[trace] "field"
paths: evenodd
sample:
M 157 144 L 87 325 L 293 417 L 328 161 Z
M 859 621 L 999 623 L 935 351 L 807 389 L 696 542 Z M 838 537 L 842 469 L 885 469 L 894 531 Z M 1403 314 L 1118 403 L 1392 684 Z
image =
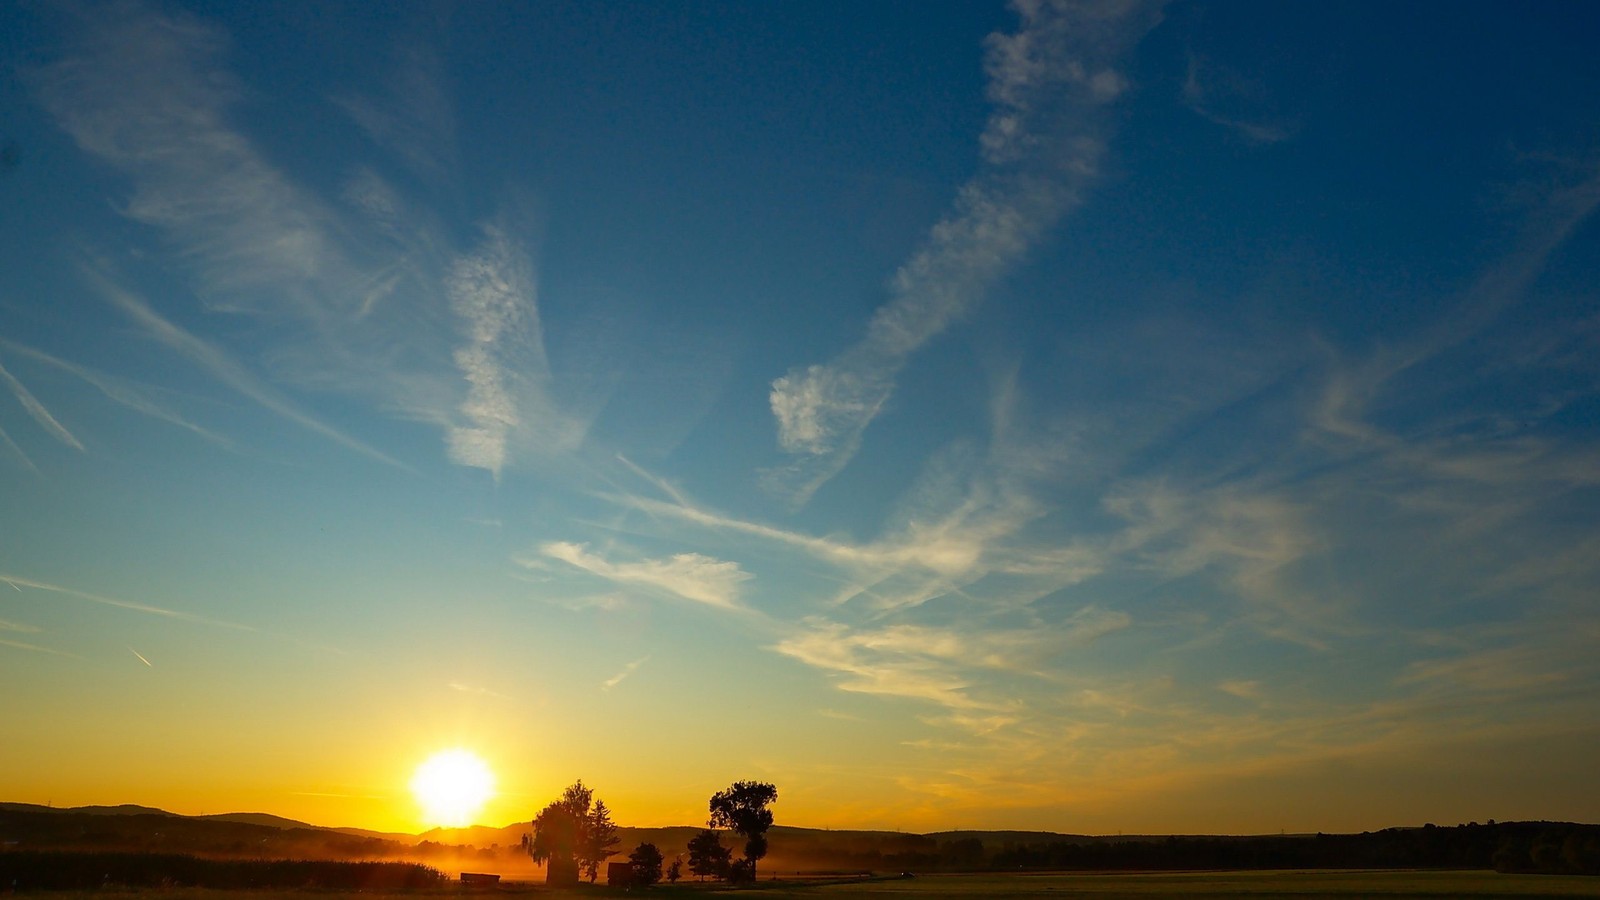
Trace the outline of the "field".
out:
M 991 897 L 995 898 L 1094 897 L 1237 897 L 1268 898 L 1549 897 L 1600 896 L 1600 880 L 1581 876 L 1503 875 L 1488 871 L 1252 871 L 1244 872 L 1060 874 L 937 876 L 774 892 L 776 896 L 808 897 L 824 900 L 871 897 L 880 900 L 911 900 L 915 898 Z
M 706 884 L 663 885 L 646 892 L 664 900 L 689 900 L 704 895 L 748 895 L 754 900 L 916 900 L 922 898 L 1170 897 L 1307 898 L 1523 898 L 1600 897 L 1600 877 L 1498 874 L 1490 871 L 1385 871 L 1254 871 L 1244 872 L 970 875 L 941 875 L 827 884 L 770 881 L 742 889 Z M 113 890 L 85 892 L 42 892 L 34 896 L 49 900 L 296 900 L 326 900 L 347 896 L 370 900 L 484 900 L 622 896 L 622 892 L 596 887 L 550 891 L 537 886 L 507 885 L 493 890 L 448 889 L 401 892 L 156 890 L 126 893 Z

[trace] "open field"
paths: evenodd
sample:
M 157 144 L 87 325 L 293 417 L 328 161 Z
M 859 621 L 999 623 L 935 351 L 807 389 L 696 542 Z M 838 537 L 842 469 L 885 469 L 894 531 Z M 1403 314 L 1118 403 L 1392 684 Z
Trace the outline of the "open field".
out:
M 1073 873 L 942 875 L 830 884 L 771 882 L 735 889 L 721 885 L 689 883 L 659 886 L 646 893 L 668 900 L 688 900 L 700 894 L 750 894 L 761 900 L 855 900 L 914 900 L 920 898 L 1168 897 L 1311 898 L 1535 898 L 1600 897 L 1600 877 L 1500 874 L 1489 871 L 1382 871 L 1267 871 L 1167 873 Z M 511 897 L 554 898 L 621 896 L 622 892 L 595 885 L 557 891 L 529 885 L 507 885 L 496 889 L 478 890 L 452 888 L 400 892 L 156 890 L 144 891 L 41 892 L 37 896 L 51 900 L 306 900 L 349 896 L 370 900 L 432 900 Z
M 776 892 L 776 896 L 811 897 L 830 900 L 849 898 L 911 898 L 1080 896 L 1085 897 L 1163 896 L 1168 897 L 1335 898 L 1382 897 L 1547 897 L 1600 896 L 1600 880 L 1581 876 L 1505 875 L 1487 871 L 1251 871 L 1240 872 L 971 875 L 948 875 L 820 887 Z

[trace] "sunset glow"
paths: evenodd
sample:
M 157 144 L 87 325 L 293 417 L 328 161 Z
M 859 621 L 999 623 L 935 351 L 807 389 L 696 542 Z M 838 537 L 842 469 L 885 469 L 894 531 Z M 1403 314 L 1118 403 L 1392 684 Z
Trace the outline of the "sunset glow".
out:
M 485 762 L 469 750 L 451 749 L 434 754 L 418 767 L 410 785 L 414 796 L 422 809 L 425 820 L 433 825 L 447 827 L 463 827 L 471 824 L 494 792 L 494 778 Z

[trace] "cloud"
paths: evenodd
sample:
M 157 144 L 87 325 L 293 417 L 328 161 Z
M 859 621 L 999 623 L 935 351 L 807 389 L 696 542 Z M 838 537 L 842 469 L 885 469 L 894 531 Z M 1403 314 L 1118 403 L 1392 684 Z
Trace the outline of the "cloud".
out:
M 10 436 L 3 428 L 0 428 L 0 438 L 13 452 L 29 470 L 37 474 L 38 470 L 35 465 L 22 449 Z
M 1217 690 L 1242 699 L 1253 700 L 1261 698 L 1262 687 L 1259 681 L 1251 680 L 1228 680 L 1217 684 Z
M 680 597 L 720 609 L 742 610 L 739 595 L 743 584 L 751 577 L 734 562 L 722 561 L 696 553 L 684 553 L 661 559 L 647 559 L 631 562 L 613 562 L 589 551 L 587 545 L 567 542 L 549 542 L 539 548 L 542 554 L 605 579 L 622 584 L 634 584 L 662 590 Z
M 864 431 L 892 395 L 898 373 L 909 356 L 971 310 L 994 283 L 1018 262 L 1064 214 L 1080 202 L 1084 190 L 1096 179 L 1104 149 L 1103 108 L 1123 93 L 1128 83 L 1113 65 L 1158 20 L 1155 7 L 1127 2 L 1086 3 L 1032 2 L 1015 4 L 1023 22 L 1017 33 L 991 35 L 987 43 L 988 93 L 995 108 L 980 140 L 985 165 L 958 193 L 952 208 L 932 229 L 921 247 L 896 273 L 889 286 L 889 299 L 873 316 L 864 339 L 830 363 L 798 367 L 773 381 L 769 401 L 778 426 L 779 445 L 800 459 L 769 473 L 769 483 L 802 505 L 854 456 Z
M 1092 605 L 1081 608 L 1052 631 L 1050 640 L 1057 646 L 1082 646 L 1114 633 L 1130 628 L 1134 620 L 1128 613 L 1118 610 L 1109 610 Z
M 327 200 L 292 178 L 230 119 L 247 92 L 223 63 L 230 40 L 222 29 L 188 14 L 159 12 L 130 1 L 76 17 L 77 33 L 60 60 L 27 73 L 39 102 L 84 151 L 130 179 L 132 193 L 120 211 L 131 220 L 159 229 L 192 279 L 205 310 L 242 314 L 256 330 L 261 360 L 278 382 L 373 399 L 384 413 L 442 428 L 450 460 L 499 474 L 519 449 L 568 451 L 580 442 L 585 428 L 551 402 L 534 298 L 532 267 L 505 219 L 485 225 L 477 248 L 457 252 L 437 216 L 362 163 L 348 166 L 354 173 L 339 196 Z M 380 103 L 348 98 L 340 101 L 358 125 L 412 169 L 436 177 L 453 159 L 453 119 L 433 54 L 414 49 L 402 52 L 394 96 Z M 178 339 L 144 318 L 158 336 L 281 415 L 393 465 L 395 461 L 300 413 L 212 346 Z
M 1012 677 L 1029 675 L 1046 654 L 1084 645 L 1131 624 L 1128 615 L 1089 608 L 1080 611 L 1065 627 L 1003 630 L 992 627 L 937 627 L 908 623 L 860 629 L 819 617 L 811 617 L 769 649 L 835 675 L 837 688 L 847 691 L 930 701 L 953 710 L 988 711 L 990 715 L 949 718 L 940 722 L 978 733 L 993 731 L 1015 720 L 1021 701 L 984 685 L 997 672 Z
M 456 168 L 455 116 L 452 103 L 443 86 L 443 62 L 432 48 L 419 42 L 396 47 L 393 75 L 386 80 L 387 96 L 375 100 L 350 94 L 333 99 L 371 139 L 390 150 L 413 171 L 428 179 L 446 178 Z
M 1191 54 L 1181 92 L 1184 103 L 1195 114 L 1208 121 L 1225 128 L 1256 144 L 1277 144 L 1292 137 L 1292 128 L 1283 123 L 1257 117 L 1252 118 L 1241 112 L 1223 113 L 1221 107 L 1241 108 L 1259 106 L 1262 89 L 1256 84 L 1216 64 Z
M 77 655 L 56 649 L 14 640 L 0 638 L 0 646 L 3 646 L 35 652 L 72 658 L 82 658 Z
M 34 634 L 41 633 L 43 629 L 33 626 L 0 619 L 0 631 L 5 631 L 17 633 L 25 633 Z
M 1600 168 L 1590 162 L 1572 182 L 1543 191 L 1527 220 L 1516 248 L 1480 273 L 1452 314 L 1439 317 L 1412 339 L 1384 345 L 1356 364 L 1334 366 L 1314 412 L 1314 424 L 1330 436 L 1381 450 L 1405 449 L 1401 441 L 1365 420 L 1369 407 L 1398 377 L 1458 346 L 1485 329 L 1509 309 L 1526 299 L 1528 290 L 1551 258 L 1600 207 Z
M 0 381 L 5 384 L 28 413 L 45 431 L 66 445 L 80 451 L 84 450 L 83 446 L 37 399 L 34 395 L 0 363 Z M 20 449 L 14 443 L 10 445 L 21 455 Z
M 1170 483 L 1127 484 L 1105 498 L 1105 509 L 1128 522 L 1114 542 L 1117 553 L 1155 567 L 1168 578 L 1202 575 L 1227 588 L 1230 595 L 1247 603 L 1237 613 L 1267 634 L 1326 650 L 1328 636 L 1348 633 L 1356 626 L 1340 604 L 1303 586 L 1293 567 L 1326 547 L 1326 541 L 1308 526 L 1304 509 L 1282 494 L 1241 482 L 1191 490 Z
M 451 427 L 448 434 L 449 457 L 459 464 L 486 469 L 498 477 L 508 460 L 511 442 L 520 439 L 552 449 L 573 449 L 581 442 L 582 430 L 557 412 L 546 393 L 549 375 L 535 297 L 532 262 L 501 226 L 486 226 L 478 251 L 455 261 L 448 286 L 452 305 L 464 328 L 463 343 L 455 350 L 454 359 L 469 388 L 458 412 L 471 424 Z M 528 427 L 537 424 L 539 433 L 528 434 Z
M 137 412 L 182 428 L 225 447 L 233 447 L 231 441 L 192 422 L 152 400 L 123 380 L 88 368 L 33 348 L 0 338 L 0 345 L 13 352 L 24 355 L 74 375 L 94 387 L 111 400 Z
M 1426 694 L 1465 694 L 1484 700 L 1491 698 L 1503 701 L 1538 695 L 1565 683 L 1592 678 L 1600 669 L 1590 658 L 1592 634 L 1584 636 L 1582 628 L 1573 628 L 1569 622 L 1560 634 L 1518 635 L 1523 639 L 1510 646 L 1470 646 L 1456 654 L 1412 661 L 1397 679 L 1399 685 L 1417 687 Z
M 867 645 L 873 636 L 858 636 L 853 641 L 845 625 L 812 619 L 804 629 L 781 640 L 769 649 L 840 677 L 835 684 L 842 690 L 924 700 L 957 709 L 987 708 L 985 704 L 968 694 L 971 684 L 936 657 L 909 651 L 896 653 L 891 649 L 876 651 Z
M 509 699 L 506 695 L 481 685 L 473 685 L 460 682 L 448 682 L 447 687 L 456 692 L 502 699 Z
M 276 414 L 312 432 L 373 459 L 406 471 L 413 471 L 409 466 L 309 415 L 248 371 L 222 349 L 200 338 L 158 314 L 140 297 L 114 283 L 102 273 L 86 266 L 81 273 L 105 298 L 131 318 L 157 340 L 202 368 L 231 388 Z
M 616 674 L 604 681 L 601 686 L 602 692 L 608 692 L 613 688 L 629 677 L 643 665 L 650 658 L 647 656 L 628 663 Z
M 733 516 L 699 506 L 687 493 L 630 464 L 631 469 L 671 501 L 629 494 L 600 495 L 621 507 L 648 515 L 643 534 L 679 537 L 685 524 L 706 530 L 708 540 L 735 546 L 759 541 L 761 558 L 787 552 L 801 557 L 786 568 L 808 587 L 788 587 L 777 610 L 824 615 L 822 630 L 773 622 L 780 635 L 768 648 L 832 672 L 842 690 L 933 700 L 943 705 L 992 704 L 997 671 L 1026 668 L 1031 678 L 1059 662 L 1054 658 L 1132 624 L 1130 614 L 1078 601 L 1064 611 L 1063 589 L 1096 576 L 1106 563 L 1105 550 L 1074 537 L 1042 537 L 1029 531 L 1051 508 L 1039 499 L 1039 484 L 1055 477 L 1060 455 L 1049 440 L 1028 439 L 1013 429 L 1017 419 L 997 412 L 995 434 L 984 453 L 960 443 L 934 455 L 896 506 L 882 537 L 857 543 L 838 536 L 815 536 Z M 996 632 L 1011 639 L 1002 647 L 981 644 L 993 658 L 987 661 L 973 649 L 939 650 L 936 643 Z
M 1051 476 L 1050 456 L 1008 435 L 997 435 L 989 456 L 975 459 L 960 446 L 933 457 L 908 493 L 894 527 L 877 540 L 858 542 L 810 535 L 724 514 L 696 504 L 688 495 L 624 459 L 628 467 L 671 498 L 671 503 L 626 493 L 602 494 L 603 499 L 661 520 L 669 518 L 725 534 L 743 535 L 802 552 L 814 559 L 849 572 L 857 593 L 884 587 L 885 579 L 902 576 L 931 590 L 947 590 L 995 572 L 1048 582 L 1058 587 L 1087 578 L 1099 571 L 1099 551 L 1069 542 L 1032 543 L 1024 537 L 1026 526 L 1047 514 L 1048 508 L 1036 499 L 1030 479 Z M 926 590 L 902 594 L 904 604 L 927 598 Z
M 310 283 L 332 274 L 336 280 L 355 280 L 354 272 L 333 272 L 345 266 L 339 250 L 325 231 L 329 213 L 264 159 L 228 122 L 227 112 L 243 92 L 219 61 L 229 43 L 223 31 L 188 15 L 160 15 L 133 2 L 83 10 L 76 18 L 83 35 L 67 58 L 30 74 L 40 100 L 81 148 L 131 177 L 136 188 L 121 211 L 131 219 L 166 229 L 181 242 L 208 289 L 211 303 L 241 309 L 261 304 L 302 306 L 326 299 L 306 294 Z
M 245 631 L 256 631 L 253 627 L 242 624 L 110 597 L 77 590 L 5 573 L 0 573 L 0 581 L 5 581 L 15 588 L 30 588 L 73 597 L 103 605 L 171 619 Z

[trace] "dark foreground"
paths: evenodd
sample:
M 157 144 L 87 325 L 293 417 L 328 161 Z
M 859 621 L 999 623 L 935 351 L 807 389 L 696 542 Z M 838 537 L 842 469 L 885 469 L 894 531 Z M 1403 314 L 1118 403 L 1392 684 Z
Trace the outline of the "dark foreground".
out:
M 513 884 L 491 889 L 434 888 L 411 890 L 236 890 L 175 889 L 63 891 L 33 893 L 42 900 L 330 900 L 346 897 L 368 900 L 523 900 L 653 896 L 661 900 L 691 900 L 708 894 L 726 900 L 743 894 L 753 900 L 911 900 L 922 898 L 1167 897 L 1247 897 L 1255 900 L 1357 898 L 1537 898 L 1600 897 L 1600 879 L 1583 876 L 1504 874 L 1487 871 L 1390 871 L 1271 871 L 1176 873 L 1055 873 L 944 875 L 829 883 L 771 882 L 735 889 L 713 884 L 680 884 L 627 894 L 596 885 L 564 890 Z

